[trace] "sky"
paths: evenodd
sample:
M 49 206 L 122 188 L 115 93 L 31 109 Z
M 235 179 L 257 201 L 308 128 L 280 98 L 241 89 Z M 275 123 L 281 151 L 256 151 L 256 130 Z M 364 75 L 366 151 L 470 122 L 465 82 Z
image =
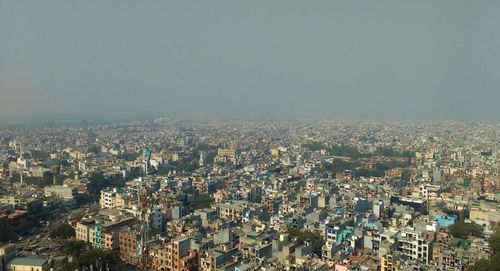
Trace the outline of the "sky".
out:
M 98 119 L 104 120 L 158 116 L 189 118 L 207 117 L 224 118 L 281 119 L 317 118 L 324 119 L 483 119 L 500 120 L 500 0 L 464 0 L 375 1 L 337 0 L 320 1 L 270 0 L 235 1 L 231 0 L 171 0 L 167 1 L 99 0 L 74 1 L 70 0 L 28 0 L 18 1 L 0 0 L 0 123 L 62 119 L 67 120 Z

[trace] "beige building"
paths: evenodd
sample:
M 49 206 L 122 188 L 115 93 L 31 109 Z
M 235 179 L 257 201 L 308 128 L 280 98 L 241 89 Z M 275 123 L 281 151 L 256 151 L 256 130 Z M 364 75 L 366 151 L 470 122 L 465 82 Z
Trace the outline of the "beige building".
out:
M 223 149 L 219 148 L 218 151 L 217 155 L 214 159 L 214 162 L 219 163 L 217 162 L 226 163 L 229 161 L 230 161 L 233 163 L 237 162 L 236 161 L 235 155 L 235 151 L 231 149 Z
M 115 208 L 116 206 L 116 197 L 118 193 L 117 189 L 115 188 L 111 189 L 105 189 L 100 191 L 100 199 L 99 204 L 100 202 L 100 208 Z
M 69 153 L 69 156 L 74 159 L 82 159 L 86 157 L 85 153 L 84 153 L 80 151 L 73 151 Z
M 166 270 L 171 271 L 175 270 L 184 271 L 191 271 L 198 270 L 199 260 L 198 249 L 194 247 L 192 241 L 190 237 L 184 237 L 170 242 L 165 245 L 164 249 L 159 249 L 155 258 L 156 263 L 155 270 Z
M 75 230 L 76 239 L 83 241 L 87 243 L 91 241 L 90 238 L 90 229 L 95 227 L 95 221 L 93 220 L 84 221 L 77 222 Z
M 478 209 L 471 209 L 470 211 L 469 218 L 472 220 L 483 220 L 487 221 L 489 218 L 489 212 L 484 210 Z
M 12 271 L 44 271 L 49 270 L 49 265 L 47 260 L 43 258 L 35 257 L 18 257 L 16 258 L 15 258 L 7 264 L 7 270 Z
M 13 244 L 6 244 L 1 246 L 0 247 L 0 271 L 4 271 L 7 270 L 7 262 L 8 262 L 16 256 L 17 252 L 17 247 Z
M 402 262 L 404 262 L 403 256 L 398 254 L 398 255 L 387 254 L 387 255 L 382 256 L 380 259 L 380 263 L 381 271 L 394 271 L 399 270 L 399 266 L 400 267 Z

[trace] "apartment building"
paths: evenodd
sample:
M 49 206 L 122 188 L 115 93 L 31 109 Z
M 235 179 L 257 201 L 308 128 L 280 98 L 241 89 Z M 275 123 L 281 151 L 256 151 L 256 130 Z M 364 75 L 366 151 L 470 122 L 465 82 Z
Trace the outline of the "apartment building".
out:
M 424 262 L 428 264 L 432 258 L 432 253 L 433 235 L 429 235 L 418 232 L 405 229 L 401 231 L 398 237 L 398 250 L 402 252 L 406 257 Z

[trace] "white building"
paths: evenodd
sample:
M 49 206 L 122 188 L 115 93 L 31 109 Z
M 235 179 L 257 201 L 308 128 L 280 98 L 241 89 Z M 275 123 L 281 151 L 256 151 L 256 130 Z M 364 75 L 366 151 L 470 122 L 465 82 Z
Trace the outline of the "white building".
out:
M 405 256 L 413 259 L 422 261 L 428 264 L 432 257 L 432 239 L 426 238 L 421 233 L 407 230 L 402 230 L 398 238 L 398 245 L 399 249 Z
M 109 189 L 101 190 L 100 195 L 100 208 L 112 208 L 116 207 L 116 196 L 118 192 L 119 191 L 115 188 L 110 189 L 108 188 Z

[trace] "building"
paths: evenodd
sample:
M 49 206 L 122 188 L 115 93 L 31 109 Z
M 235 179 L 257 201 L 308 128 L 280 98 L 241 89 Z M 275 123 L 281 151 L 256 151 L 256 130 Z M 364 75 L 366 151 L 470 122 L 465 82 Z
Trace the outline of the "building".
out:
M 160 250 L 157 256 L 157 270 L 172 271 L 176 270 L 183 271 L 193 271 L 198 270 L 199 265 L 199 261 L 198 248 L 194 243 L 190 237 L 181 237 L 181 238 L 168 242 L 165 246 L 165 248 Z
M 209 271 L 224 270 L 229 267 L 235 266 L 238 262 L 238 257 L 239 250 L 230 243 L 224 243 L 226 244 L 221 244 L 214 248 L 210 250 L 205 252 L 200 258 L 200 270 L 205 271 Z
M 384 210 L 384 203 L 382 201 L 378 201 L 373 203 L 373 211 L 374 215 L 378 218 L 380 218 L 381 215 Z
M 219 212 L 219 216 L 226 219 L 233 220 L 243 220 L 248 221 L 254 219 L 268 220 L 268 213 L 266 205 L 256 203 L 252 203 L 245 201 L 235 201 L 227 200 L 223 202 L 215 204 L 215 206 Z
M 398 238 L 398 250 L 402 252 L 406 257 L 424 262 L 428 264 L 432 258 L 432 253 L 433 235 L 429 236 L 416 232 L 406 230 L 402 230 Z
M 399 254 L 389 254 L 382 256 L 380 259 L 380 270 L 383 271 L 397 271 L 405 260 L 404 259 L 403 255 Z
M 111 250 L 119 248 L 119 236 L 118 232 L 121 228 L 132 225 L 136 222 L 136 219 L 132 216 L 128 214 L 122 215 L 119 211 L 111 209 L 103 209 L 100 214 L 95 216 L 91 219 L 86 219 L 76 223 L 75 232 L 76 239 L 81 240 L 92 245 L 93 247 L 100 248 L 107 250 Z
M 77 222 L 75 229 L 75 234 L 76 239 L 83 241 L 87 243 L 91 241 L 90 238 L 90 229 L 91 227 L 95 227 L 95 221 L 93 220 L 82 220 L 84 221 Z
M 49 270 L 49 265 L 47 260 L 43 258 L 35 257 L 17 257 L 10 261 L 7 265 L 7 270 L 12 271 L 45 271 Z
M 137 266 L 140 262 L 140 234 L 138 230 L 129 228 L 120 231 L 118 235 L 119 239 L 119 244 L 120 258 L 125 262 L 129 264 Z
M 4 271 L 7 270 L 7 263 L 16 256 L 17 252 L 17 247 L 13 244 L 7 244 L 0 246 L 0 271 Z
M 234 163 L 236 162 L 235 151 L 231 149 L 225 149 L 219 148 L 218 151 L 217 155 L 214 159 L 214 162 L 217 163 L 226 163 L 230 161 L 230 162 Z
M 48 186 L 44 187 L 44 195 L 47 197 L 57 197 L 61 198 L 65 200 L 73 200 L 75 195 L 77 194 L 77 190 L 76 187 L 61 185 L 50 185 L 52 186 Z
M 109 188 L 107 189 L 101 190 L 100 194 L 100 198 L 99 202 L 100 204 L 100 208 L 112 208 L 116 207 L 116 197 L 118 193 L 118 192 L 116 188 L 110 189 Z

